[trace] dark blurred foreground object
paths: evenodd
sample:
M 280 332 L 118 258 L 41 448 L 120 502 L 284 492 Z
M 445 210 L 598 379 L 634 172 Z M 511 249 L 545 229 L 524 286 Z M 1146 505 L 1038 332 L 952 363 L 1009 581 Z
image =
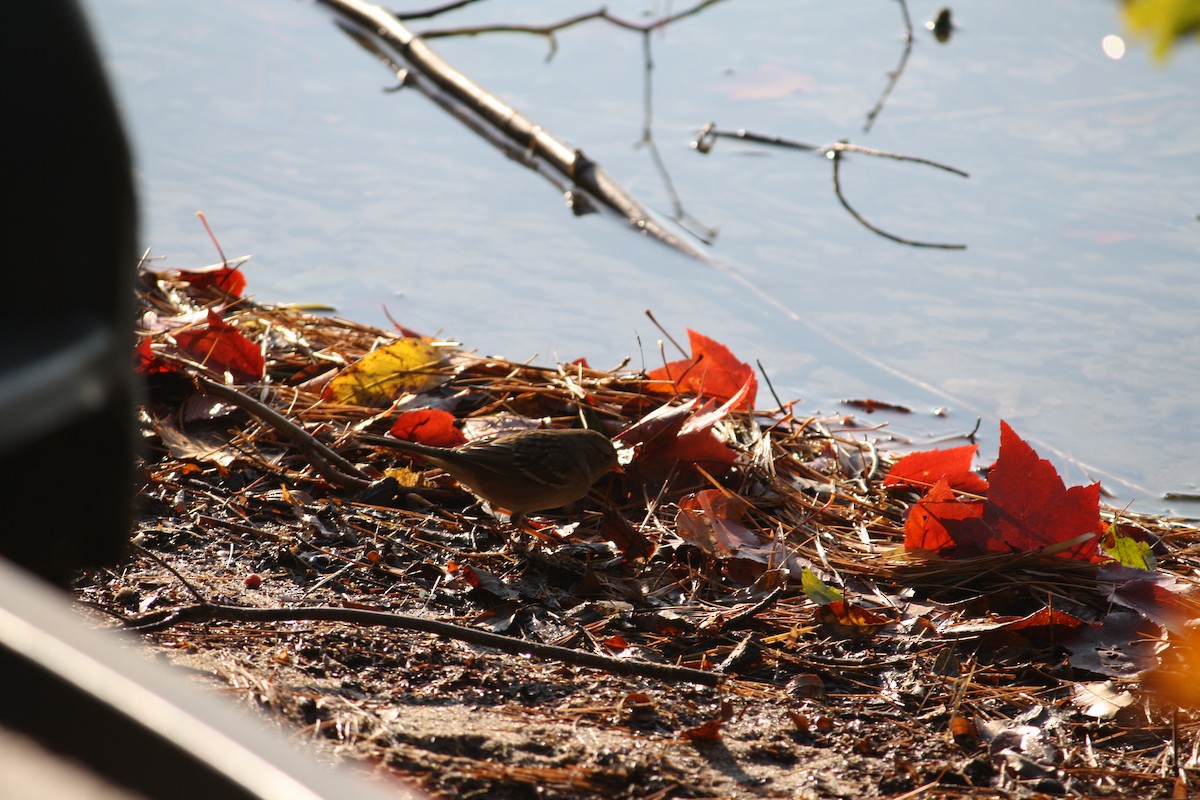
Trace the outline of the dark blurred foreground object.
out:
M 4 675 L 5 689 L 0 716 L 0 797 L 103 798 L 210 798 L 214 800 L 384 800 L 407 800 L 418 796 L 399 784 L 379 786 L 349 772 L 321 766 L 312 756 L 218 698 L 184 683 L 178 674 L 145 658 L 133 642 L 122 642 L 118 633 L 89 629 L 69 606 L 69 597 L 0 559 L 0 675 Z M 70 764 L 84 790 L 74 794 L 58 775 L 48 776 L 41 764 Z M 39 755 L 34 763 L 25 759 L 29 751 Z M 97 792 L 95 786 L 106 786 L 108 794 Z
M 286 800 L 385 797 L 378 788 L 343 772 L 323 769 L 271 732 L 143 657 L 114 633 L 89 629 L 71 609 L 69 596 L 39 581 L 6 558 L 63 586 L 79 568 L 117 564 L 131 529 L 134 467 L 133 291 L 136 227 L 130 154 L 99 60 L 78 7 L 66 0 L 39 0 L 13 6 L 0 29 L 0 63 L 8 117 L 0 131 L 4 185 L 10 199 L 4 215 L 5 309 L 0 315 L 0 636 L 0 674 L 4 681 L 0 720 L 0 797 L 119 798 L 191 797 Z M 389 787 L 388 797 L 415 797 L 400 787 Z
M 0 316 L 0 496 L 2 500 L 1 554 L 62 585 L 80 567 L 113 564 L 119 559 L 130 530 L 134 458 L 132 347 L 132 282 L 136 259 L 136 215 L 129 150 L 98 58 L 79 9 L 67 0 L 42 0 L 14 5 L 0 29 L 0 63 L 8 118 L 2 128 L 3 185 L 11 198 L 4 214 L 5 307 Z

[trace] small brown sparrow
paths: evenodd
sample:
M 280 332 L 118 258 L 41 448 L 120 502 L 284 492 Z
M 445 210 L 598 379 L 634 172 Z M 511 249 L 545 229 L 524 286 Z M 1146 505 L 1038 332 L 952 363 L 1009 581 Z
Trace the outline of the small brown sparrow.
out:
M 515 524 L 530 512 L 561 507 L 584 497 L 596 481 L 605 474 L 618 468 L 618 457 L 614 444 L 602 434 L 588 429 L 529 429 L 473 441 L 455 448 L 436 447 L 394 438 L 364 434 L 359 437 L 361 441 L 418 454 L 435 464 L 492 506 L 509 511 Z

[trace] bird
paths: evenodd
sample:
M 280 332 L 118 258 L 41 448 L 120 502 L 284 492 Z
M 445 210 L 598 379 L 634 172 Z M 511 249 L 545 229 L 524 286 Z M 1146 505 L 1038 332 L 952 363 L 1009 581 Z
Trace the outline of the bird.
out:
M 619 468 L 617 451 L 612 441 L 598 431 L 587 429 L 528 429 L 471 441 L 454 448 L 437 447 L 391 437 L 363 434 L 361 441 L 418 454 L 442 469 L 492 507 L 509 511 L 513 524 L 520 524 L 528 513 L 561 507 L 581 499 L 602 476 Z

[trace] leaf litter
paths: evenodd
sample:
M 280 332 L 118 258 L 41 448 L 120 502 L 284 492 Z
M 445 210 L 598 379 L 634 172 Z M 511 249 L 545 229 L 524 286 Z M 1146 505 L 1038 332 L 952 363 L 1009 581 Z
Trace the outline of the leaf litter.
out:
M 756 374 L 721 343 L 689 330 L 691 355 L 650 372 L 593 369 L 584 360 L 545 368 L 484 356 L 439 342 L 243 298 L 236 265 L 223 271 L 141 272 L 141 337 L 133 360 L 150 385 L 141 413 L 146 444 L 136 549 L 121 570 L 81 576 L 78 597 L 142 632 L 146 642 L 272 714 L 326 758 L 354 759 L 440 797 L 869 797 L 1182 796 L 1198 779 L 1199 531 L 1190 523 L 1102 507 L 1097 486 L 1070 487 L 1005 423 L 997 463 L 980 471 L 970 446 L 908 454 L 892 453 L 852 416 L 825 417 L 756 409 Z M 441 446 L 512 428 L 584 424 L 621 444 L 624 470 L 601 480 L 578 507 L 536 517 L 520 532 L 434 468 L 360 441 L 358 435 L 392 433 Z

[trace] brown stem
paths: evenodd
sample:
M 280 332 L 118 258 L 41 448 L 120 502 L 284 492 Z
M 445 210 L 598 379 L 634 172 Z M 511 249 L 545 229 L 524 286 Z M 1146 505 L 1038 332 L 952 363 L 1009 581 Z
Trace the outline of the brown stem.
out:
M 477 629 L 414 616 L 366 610 L 323 606 L 294 608 L 249 608 L 220 604 L 200 603 L 163 612 L 155 612 L 129 621 L 129 628 L 141 632 L 159 631 L 180 623 L 218 620 L 264 622 L 309 621 L 342 622 L 361 625 L 372 625 L 418 631 L 492 648 L 513 654 L 530 655 L 545 659 L 603 670 L 617 675 L 645 677 L 669 681 L 680 681 L 713 687 L 721 683 L 722 675 L 692 668 L 615 658 L 568 648 L 517 639 Z

